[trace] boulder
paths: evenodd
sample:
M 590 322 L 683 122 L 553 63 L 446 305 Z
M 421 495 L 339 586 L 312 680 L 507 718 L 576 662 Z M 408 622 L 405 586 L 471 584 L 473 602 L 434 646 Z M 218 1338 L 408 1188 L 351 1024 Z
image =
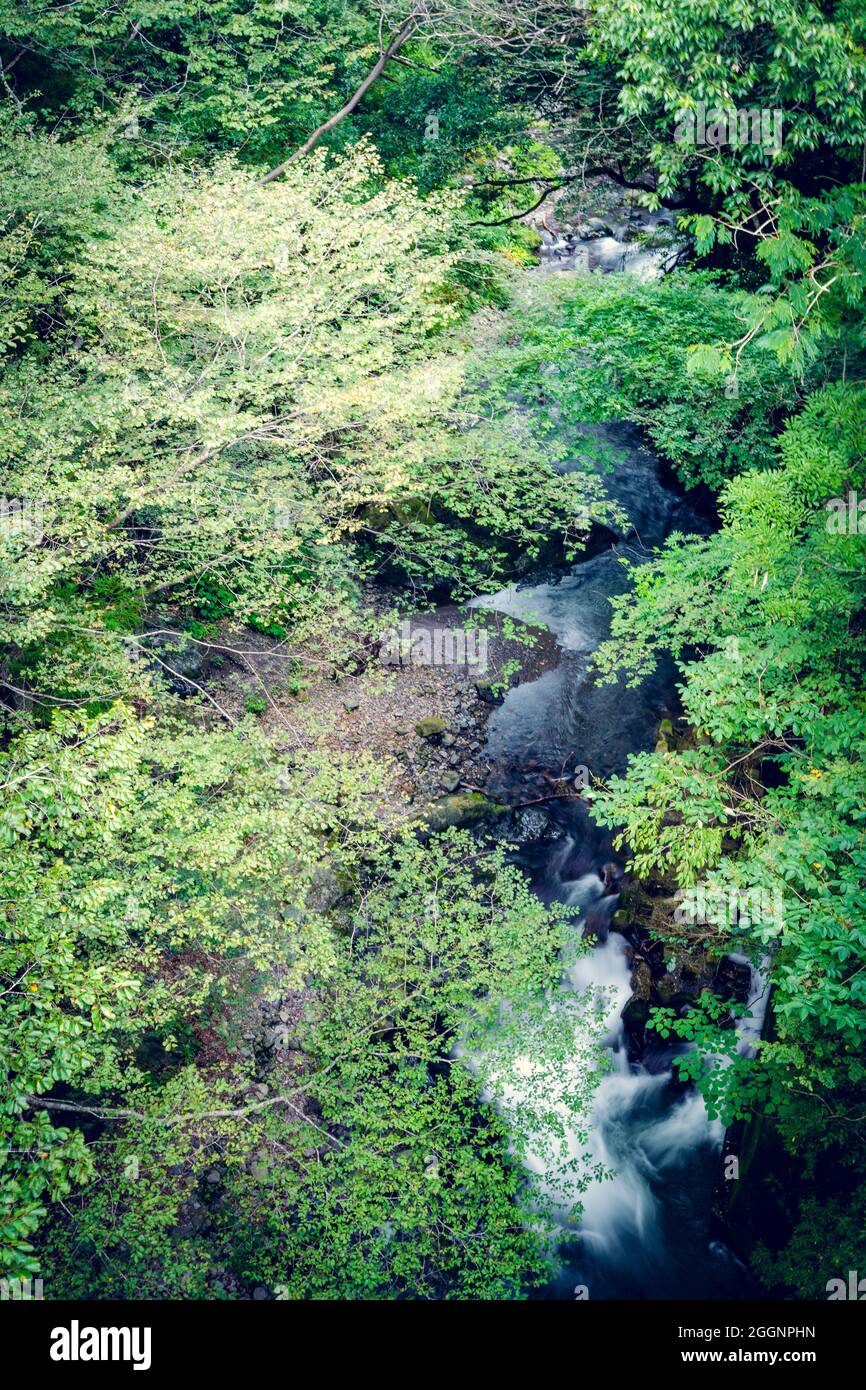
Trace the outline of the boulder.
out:
M 619 865 L 612 861 L 608 861 L 602 867 L 601 876 L 605 895 L 616 894 L 619 890 L 619 886 L 623 878 L 623 870 Z
M 628 1029 L 638 1028 L 642 1030 L 648 1018 L 653 990 L 653 979 L 649 964 L 645 960 L 639 959 L 635 962 L 631 980 L 632 994 L 622 1010 L 622 1020 Z
M 207 645 L 194 641 L 183 633 L 161 633 L 145 634 L 141 638 L 145 664 L 153 673 L 175 693 L 184 697 L 198 693 L 197 688 L 207 676 L 210 664 L 210 650 Z
M 508 813 L 509 808 L 492 801 L 477 793 L 457 793 L 443 797 L 428 807 L 423 816 L 428 830 L 438 831 L 450 827 L 466 827 L 474 825 L 489 817 L 498 817 Z
M 597 217 L 591 217 L 577 228 L 579 238 L 582 242 L 613 236 L 613 232 L 609 224 Z
M 501 692 L 495 690 L 492 682 L 475 682 L 475 688 L 478 699 L 487 704 L 494 705 L 501 704 L 504 698 Z
M 704 989 L 712 987 L 716 972 L 716 963 L 707 952 L 699 951 L 692 953 L 679 953 L 669 957 L 667 972 L 656 982 L 655 993 L 660 1004 L 675 1008 L 696 1001 Z
M 733 961 L 726 957 L 719 963 L 715 984 L 716 991 L 725 999 L 732 999 L 743 1003 L 747 1001 L 750 992 L 752 971 L 750 966 L 745 962 Z
M 329 864 L 322 864 L 315 869 L 312 875 L 306 898 L 306 906 L 311 911 L 322 913 L 330 911 L 345 893 L 337 873 Z
M 424 740 L 439 740 L 448 728 L 447 721 L 439 716 L 430 716 L 420 720 L 415 726 L 415 733 Z

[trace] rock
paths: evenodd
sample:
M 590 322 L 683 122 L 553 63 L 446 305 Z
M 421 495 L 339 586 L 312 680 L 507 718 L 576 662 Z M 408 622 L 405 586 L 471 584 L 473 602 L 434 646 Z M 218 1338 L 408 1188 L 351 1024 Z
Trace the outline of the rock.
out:
M 724 999 L 734 999 L 738 1002 L 746 1002 L 750 993 L 752 972 L 750 966 L 745 962 L 732 961 L 725 956 L 719 964 L 715 985 L 716 990 Z
M 623 872 L 620 866 L 612 861 L 608 861 L 602 867 L 601 876 L 605 894 L 610 895 L 618 892 L 619 885 L 623 877 Z
M 444 797 L 427 808 L 424 818 L 427 826 L 430 830 L 439 830 L 454 826 L 462 827 L 474 825 L 488 817 L 498 817 L 508 813 L 508 807 L 492 801 L 477 793 L 459 793 Z
M 502 704 L 503 697 L 501 693 L 496 691 L 491 682 L 475 682 L 475 688 L 478 698 L 483 702 L 492 705 Z
M 360 707 L 361 701 L 356 697 L 345 697 L 342 703 L 347 712 L 355 711 Z
M 415 731 L 418 736 L 425 740 L 437 739 L 448 730 L 447 722 L 441 716 L 429 716 L 419 721 L 415 726 Z
M 321 864 L 313 871 L 306 899 L 306 905 L 310 911 L 322 913 L 330 911 L 344 895 L 344 889 L 336 872 L 329 864 Z
M 617 908 L 610 920 L 610 929 L 624 935 L 627 934 L 630 924 L 629 914 L 625 908 Z
M 210 1168 L 205 1174 L 205 1181 L 211 1185 L 217 1185 L 221 1180 L 221 1174 L 218 1168 Z
M 142 645 L 145 664 L 155 675 L 175 693 L 184 697 L 198 693 L 197 689 L 208 673 L 210 662 L 208 645 L 194 641 L 183 633 L 160 633 L 142 635 Z
M 199 1232 L 205 1228 L 209 1223 L 209 1218 L 207 1210 L 201 1204 L 194 1200 L 187 1203 L 188 1217 L 188 1223 L 194 1232 Z
M 451 793 L 457 791 L 461 780 L 459 772 L 450 772 L 443 775 L 441 779 L 441 784 L 445 791 Z
M 582 242 L 613 236 L 613 232 L 610 226 L 600 218 L 590 216 L 586 222 L 578 227 L 577 232 L 579 237 Z
M 252 1299 L 255 1301 L 265 1301 L 270 1297 L 268 1290 L 263 1286 L 259 1285 L 254 1288 L 252 1295 Z
M 254 1157 L 250 1165 L 249 1171 L 254 1179 L 259 1182 L 265 1182 L 270 1176 L 271 1169 L 266 1150 L 260 1150 Z
M 280 1024 L 269 1030 L 269 1042 L 265 1045 L 271 1048 L 281 1048 L 286 1047 L 289 1042 L 291 1035 L 291 1031 L 288 1026 Z
M 710 988 L 716 974 L 716 964 L 705 951 L 670 956 L 668 970 L 656 984 L 655 993 L 658 1000 L 662 1005 L 677 1008 L 687 1003 L 694 1003 L 705 988 Z
M 651 1005 L 653 989 L 653 979 L 650 967 L 646 961 L 638 959 L 635 963 L 632 975 L 632 994 L 623 1009 L 621 1017 L 628 1040 L 630 1057 L 640 1052 Z

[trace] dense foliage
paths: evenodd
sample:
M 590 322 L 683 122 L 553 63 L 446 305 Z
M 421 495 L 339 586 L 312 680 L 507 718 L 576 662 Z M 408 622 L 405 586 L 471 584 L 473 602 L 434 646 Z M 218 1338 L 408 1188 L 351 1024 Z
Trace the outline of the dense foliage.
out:
M 652 666 L 660 651 L 671 650 L 682 659 L 684 713 L 702 737 L 691 750 L 635 756 L 626 779 L 616 779 L 595 799 L 596 813 L 622 829 L 640 871 L 672 871 L 688 889 L 702 881 L 711 892 L 763 894 L 783 911 L 703 928 L 713 945 L 747 950 L 772 961 L 774 1033 L 756 1060 L 730 1057 L 730 1037 L 712 1023 L 719 1015 L 659 1023 L 702 1044 L 685 1062 L 715 1109 L 730 1119 L 753 1111 L 776 1115 L 784 1136 L 808 1172 L 818 1150 L 833 1149 L 837 1183 L 849 1183 L 861 1164 L 848 1130 L 862 1111 L 866 1014 L 862 966 L 866 949 L 866 918 L 863 911 L 864 651 L 862 616 L 865 536 L 829 531 L 825 497 L 845 496 L 861 475 L 866 423 L 866 397 L 861 389 L 835 385 L 815 395 L 781 436 L 779 465 L 771 471 L 745 472 L 721 492 L 722 530 L 705 541 L 675 541 L 636 575 L 637 604 L 617 607 L 611 644 L 600 655 L 601 665 L 621 667 L 623 650 L 633 679 Z M 832 1274 L 837 1251 L 830 1245 L 816 1254 L 807 1278 L 814 1294 Z
M 679 662 L 686 743 L 638 756 L 591 800 L 640 875 L 779 898 L 781 914 L 669 931 L 674 946 L 741 952 L 773 973 L 772 1029 L 753 1057 L 735 1049 L 729 1008 L 710 995 L 684 1018 L 659 1009 L 653 1025 L 697 1044 L 680 1060 L 715 1114 L 772 1126 L 798 1176 L 785 1200 L 786 1238 L 755 1251 L 755 1268 L 770 1286 L 810 1295 L 854 1259 L 862 1232 L 866 1014 L 864 654 L 864 301 L 866 204 L 863 11 L 856 2 L 675 0 L 387 5 L 289 0 L 48 5 L 5 0 L 0 5 L 0 494 L 17 502 L 0 517 L 0 1276 L 52 1271 L 51 1296 L 238 1298 L 261 1284 L 281 1298 L 515 1298 L 546 1277 L 545 1187 L 518 1160 L 568 1186 L 576 1212 L 587 1173 L 567 1155 L 565 1118 L 580 1133 L 598 1074 L 595 1037 L 580 1009 L 547 1008 L 569 942 L 567 910 L 541 905 L 502 847 L 466 830 L 434 834 L 394 812 L 385 765 L 251 717 L 275 704 L 270 689 L 250 693 L 246 717 L 223 708 L 199 676 L 177 684 L 184 655 L 241 631 L 275 638 L 295 687 L 352 669 L 377 629 L 368 586 L 386 583 L 404 607 L 495 587 L 536 560 L 560 564 L 579 555 L 590 523 L 623 520 L 604 492 L 604 466 L 558 473 L 581 422 L 630 419 L 720 517 L 712 535 L 674 539 L 637 569 L 597 668 L 638 681 L 669 653 Z M 698 264 L 664 282 L 521 274 L 535 247 L 525 212 L 602 168 L 637 201 L 674 208 Z M 678 138 L 677 132 L 751 108 L 781 115 L 779 140 Z M 265 1014 L 282 1037 L 281 1063 L 263 1085 L 256 1040 Z

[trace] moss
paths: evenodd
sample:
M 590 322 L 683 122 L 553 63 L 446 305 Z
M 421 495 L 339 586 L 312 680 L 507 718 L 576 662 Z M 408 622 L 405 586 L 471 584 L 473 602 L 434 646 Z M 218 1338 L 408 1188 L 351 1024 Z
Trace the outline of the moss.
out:
M 509 808 L 499 803 L 491 801 L 478 793 L 457 793 L 442 798 L 429 807 L 424 813 L 423 819 L 429 829 L 438 830 L 453 826 L 466 827 L 476 824 L 488 817 L 497 817 L 507 813 Z
M 424 739 L 431 739 L 441 735 L 447 731 L 448 727 L 447 721 L 439 716 L 429 716 L 419 721 L 415 726 L 415 731 L 418 736 Z

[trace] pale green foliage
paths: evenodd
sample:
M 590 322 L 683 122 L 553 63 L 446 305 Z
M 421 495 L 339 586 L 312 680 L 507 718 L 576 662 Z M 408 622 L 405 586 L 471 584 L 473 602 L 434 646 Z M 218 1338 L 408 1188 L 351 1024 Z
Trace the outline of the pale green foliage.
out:
M 448 267 L 441 245 L 450 213 L 448 200 L 426 209 L 406 185 L 372 186 L 378 167 L 372 153 L 363 150 L 326 172 L 323 157 L 271 189 L 229 165 L 209 174 L 166 174 L 142 193 L 109 238 L 90 241 L 65 296 L 66 343 L 49 367 L 35 351 L 7 369 L 3 385 L 7 490 L 14 495 L 44 500 L 46 543 L 18 554 L 5 588 L 14 610 L 3 637 L 21 642 L 31 621 L 50 630 L 55 586 L 88 566 L 129 567 L 129 586 L 140 596 L 190 597 L 204 573 L 230 584 L 238 617 L 283 612 L 310 572 L 335 570 L 327 548 L 359 504 L 386 496 L 402 478 L 400 443 L 416 415 L 412 356 L 448 314 L 432 293 Z M 424 367 L 430 388 L 420 398 L 421 414 L 440 388 L 438 375 Z
M 447 284 L 454 265 L 454 196 L 423 202 L 408 184 L 384 180 L 375 154 L 363 144 L 339 161 L 317 155 L 268 187 L 227 161 L 211 170 L 165 172 L 133 196 L 109 193 L 111 209 L 85 238 L 63 208 L 32 214 L 76 256 L 61 290 L 34 287 L 57 318 L 50 357 L 33 336 L 7 365 L 0 389 L 5 491 L 41 503 L 42 544 L 4 533 L 0 637 L 13 648 L 51 641 L 55 689 L 102 698 L 125 688 L 108 629 L 130 630 L 141 611 L 166 603 L 201 609 L 218 590 L 223 613 L 260 624 L 291 623 L 293 651 L 312 635 L 338 643 L 356 573 L 390 566 L 422 586 L 472 587 L 504 571 L 517 550 L 538 553 L 552 533 L 568 540 L 577 506 L 593 494 L 593 478 L 557 478 L 530 423 L 513 412 L 493 414 L 470 379 L 466 345 L 440 336 L 456 315 Z M 15 216 L 22 236 L 37 192 L 27 183 Z M 106 612 L 106 585 L 129 619 Z M 63 181 L 63 161 L 51 170 Z

